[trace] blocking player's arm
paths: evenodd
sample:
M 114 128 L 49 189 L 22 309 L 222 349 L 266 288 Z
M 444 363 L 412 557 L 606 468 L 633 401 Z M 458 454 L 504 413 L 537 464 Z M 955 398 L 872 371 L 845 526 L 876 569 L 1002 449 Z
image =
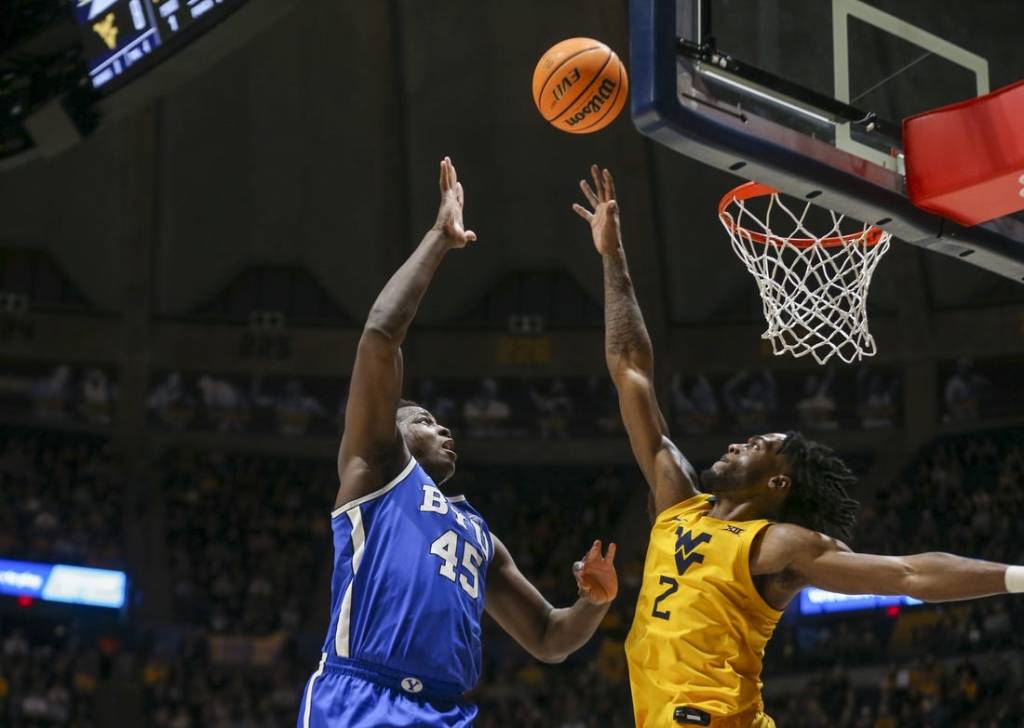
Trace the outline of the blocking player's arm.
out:
M 585 644 L 597 629 L 617 593 L 617 578 L 614 568 L 615 545 L 610 543 L 606 557 L 601 555 L 601 543 L 596 541 L 583 560 L 574 564 L 574 573 L 581 596 L 572 607 L 555 609 L 519 570 L 506 547 L 497 537 L 493 537 L 495 554 L 488 571 L 485 608 L 504 630 L 535 658 L 548 663 L 558 663 Z
M 438 266 L 449 249 L 462 247 L 476 239 L 475 233 L 463 228 L 464 193 L 451 160 L 447 157 L 441 162 L 439 182 L 441 197 L 437 220 L 413 253 L 390 279 L 373 304 L 358 345 L 350 386 L 345 416 L 345 426 L 338 457 L 340 486 L 336 501 L 337 506 L 367 494 L 381 487 L 401 470 L 410 456 L 397 428 L 395 418 L 402 385 L 403 369 L 401 346 L 421 300 Z
M 972 599 L 1007 593 L 1013 585 L 1008 573 L 1012 576 L 1015 567 L 938 552 L 901 556 L 887 556 L 857 553 L 842 542 L 819 533 L 787 524 L 779 524 L 768 528 L 760 551 L 765 563 L 752 564 L 752 573 L 769 573 L 790 569 L 804 584 L 839 593 L 858 594 L 905 595 L 928 602 L 939 602 Z M 767 563 L 773 558 L 778 560 L 774 565 Z M 773 530 L 777 538 L 770 540 Z
M 620 409 L 634 455 L 653 493 L 656 513 L 697 494 L 695 470 L 670 439 L 667 424 L 658 403 L 654 385 L 653 347 L 636 298 L 621 240 L 620 221 L 613 179 L 610 173 L 592 165 L 593 188 L 584 180 L 579 184 L 592 210 L 576 204 L 573 210 L 590 224 L 594 243 L 603 260 L 605 305 L 605 348 L 606 364 L 618 394 Z

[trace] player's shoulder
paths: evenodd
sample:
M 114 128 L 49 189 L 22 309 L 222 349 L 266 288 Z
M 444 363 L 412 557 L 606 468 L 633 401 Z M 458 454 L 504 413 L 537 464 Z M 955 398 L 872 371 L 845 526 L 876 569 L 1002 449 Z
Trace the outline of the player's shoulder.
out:
M 714 505 L 714 495 L 696 492 L 692 494 L 687 494 L 681 499 L 657 513 L 656 522 L 678 519 L 709 511 Z
M 828 551 L 842 550 L 847 552 L 850 548 L 841 541 L 828 535 L 793 523 L 773 522 L 766 527 L 760 535 L 760 553 L 773 553 L 785 557 L 789 562 L 799 557 L 813 557 Z
M 392 465 L 385 469 L 377 468 L 361 459 L 350 460 L 341 472 L 341 482 L 332 515 L 333 519 L 356 507 L 384 501 L 386 496 L 406 490 L 399 487 L 414 479 L 432 485 L 434 483 L 411 454 L 399 469 Z M 390 475 L 389 479 L 381 485 L 380 482 Z

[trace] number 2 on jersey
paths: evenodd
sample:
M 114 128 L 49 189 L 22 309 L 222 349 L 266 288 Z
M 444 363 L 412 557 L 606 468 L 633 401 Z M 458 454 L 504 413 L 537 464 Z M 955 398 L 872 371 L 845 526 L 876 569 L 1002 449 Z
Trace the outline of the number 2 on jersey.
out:
M 478 581 L 479 567 L 483 562 L 483 558 L 479 551 L 469 542 L 463 541 L 462 566 L 468 574 L 457 574 L 459 537 L 455 531 L 447 530 L 431 544 L 430 553 L 442 559 L 442 563 L 438 573 L 453 582 L 457 580 L 464 591 L 472 598 L 477 598 L 479 593 Z
M 673 594 L 677 592 L 679 587 L 676 579 L 668 576 L 660 576 L 660 584 L 670 586 L 664 591 L 656 597 L 652 614 L 654 617 L 666 620 L 670 618 L 671 612 L 667 610 L 663 611 L 659 611 L 659 606 L 661 602 Z

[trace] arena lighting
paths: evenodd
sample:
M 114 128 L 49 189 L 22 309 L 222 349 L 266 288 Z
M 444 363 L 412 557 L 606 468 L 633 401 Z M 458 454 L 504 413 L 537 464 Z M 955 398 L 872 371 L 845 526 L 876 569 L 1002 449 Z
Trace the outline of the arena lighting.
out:
M 25 606 L 25 600 L 38 600 L 119 609 L 125 605 L 127 592 L 127 575 L 121 571 L 73 566 L 60 564 L 49 564 L 6 560 L 0 559 L 0 593 L 17 597 L 19 605 Z
M 900 606 L 910 606 L 924 604 L 921 601 L 907 596 L 855 595 L 849 595 L 839 594 L 815 588 L 806 588 L 801 593 L 799 603 L 799 610 L 801 615 L 810 615 L 850 611 L 859 611 L 886 608 L 889 615 L 893 616 L 891 611 L 892 607 L 898 610 Z

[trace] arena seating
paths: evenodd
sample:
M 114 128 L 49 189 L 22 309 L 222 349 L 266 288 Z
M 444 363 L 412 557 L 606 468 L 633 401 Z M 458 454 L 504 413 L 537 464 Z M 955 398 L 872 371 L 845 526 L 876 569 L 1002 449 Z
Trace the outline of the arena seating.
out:
M 116 679 L 138 691 L 146 724 L 168 728 L 278 726 L 293 721 L 303 682 L 314 667 L 322 638 L 316 607 L 294 597 L 326 577 L 330 554 L 327 514 L 337 480 L 330 462 L 176 450 L 161 458 L 159 467 L 174 624 L 146 625 L 128 622 L 112 635 L 71 617 L 56 621 L 28 613 L 4 617 L 0 650 L 0 725 L 94 725 L 96 688 Z M 1020 603 L 1007 597 L 972 603 L 904 608 L 898 615 L 882 612 L 785 619 L 766 655 L 766 705 L 781 726 L 885 727 L 899 725 L 1009 725 L 1023 713 L 1024 681 L 1018 659 L 1024 640 L 1014 627 L 1024 616 Z M 893 484 L 868 491 L 854 547 L 884 553 L 943 550 L 1018 563 L 1024 561 L 1019 526 L 1024 505 L 1021 430 L 998 430 L 940 439 L 917 455 Z M 460 470 L 461 485 L 534 582 L 556 604 L 569 604 L 576 596 L 570 565 L 594 539 L 633 538 L 645 528 L 640 475 L 635 468 L 490 466 Z M 112 494 L 124 487 L 124 474 L 100 439 L 22 431 L 4 436 L 0 475 L 16 495 L 0 505 L 7 541 L 4 554 L 90 563 L 122 563 L 123 537 Z M 474 697 L 481 706 L 480 726 L 573 727 L 631 724 L 629 693 L 621 644 L 630 624 L 642 566 L 640 549 L 624 549 L 618 563 L 622 592 L 595 638 L 562 665 L 543 665 L 530 658 L 490 620 L 485 622 L 484 675 Z M 68 546 L 44 527 L 53 502 L 31 503 L 32 485 L 43 478 L 58 485 L 56 495 L 82 505 L 73 514 L 57 511 L 71 526 Z

